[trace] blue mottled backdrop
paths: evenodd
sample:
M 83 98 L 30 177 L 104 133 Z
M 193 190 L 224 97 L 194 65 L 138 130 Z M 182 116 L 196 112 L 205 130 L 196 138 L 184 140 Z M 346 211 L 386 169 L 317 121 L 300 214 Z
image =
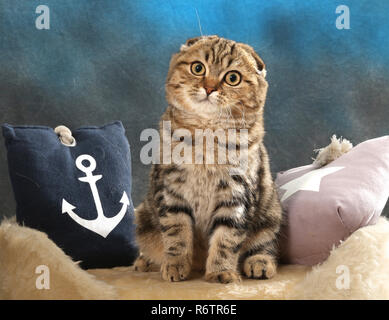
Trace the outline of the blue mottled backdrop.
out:
M 164 98 L 164 83 L 170 57 L 187 38 L 200 35 L 196 11 L 200 19 L 203 34 L 215 34 L 249 44 L 255 48 L 267 65 L 270 88 L 266 106 L 267 144 L 272 160 L 273 172 L 310 162 L 313 149 L 328 144 L 330 136 L 334 133 L 348 138 L 355 144 L 366 139 L 389 134 L 389 2 L 376 0 L 360 1 L 232 0 L 193 1 L 175 0 L 166 1 L 144 0 L 87 1 L 71 0 L 63 1 L 1 0 L 0 5 L 0 122 L 15 124 L 39 124 L 53 126 L 64 124 L 72 128 L 84 125 L 103 124 L 116 119 L 122 120 L 132 147 L 134 183 L 133 198 L 135 205 L 139 203 L 147 188 L 149 168 L 140 162 L 139 153 L 143 143 L 138 139 L 143 128 L 155 127 L 166 105 Z M 0 137 L 0 215 L 11 216 L 14 212 L 14 203 L 7 171 L 5 148 Z M 350 30 L 337 30 L 335 23 L 338 14 L 334 12 L 338 5 L 347 5 L 350 10 Z M 47 5 L 50 10 L 50 30 L 37 30 L 35 20 L 40 15 L 34 12 L 38 5 Z

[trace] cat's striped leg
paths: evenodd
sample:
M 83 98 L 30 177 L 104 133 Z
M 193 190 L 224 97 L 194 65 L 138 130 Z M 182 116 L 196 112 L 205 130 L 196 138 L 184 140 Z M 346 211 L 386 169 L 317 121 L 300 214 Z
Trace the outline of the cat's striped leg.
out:
M 226 283 L 241 280 L 237 271 L 239 254 L 240 248 L 246 236 L 246 225 L 245 216 L 247 209 L 247 196 L 243 193 L 239 196 L 233 197 L 230 189 L 227 183 L 222 181 L 219 187 L 218 200 L 213 212 L 209 230 L 209 235 L 210 239 L 208 256 L 206 264 L 206 280 L 213 282 L 217 282 Z
M 246 180 L 239 176 L 233 176 L 230 178 L 226 178 L 220 180 L 216 190 L 217 194 L 215 203 L 215 207 L 212 213 L 212 218 L 210 222 L 209 233 L 210 240 L 208 256 L 206 264 L 206 280 L 213 282 L 217 282 L 226 283 L 240 280 L 238 272 L 238 259 L 241 246 L 247 235 L 247 223 L 246 218 L 251 200 L 248 186 Z
M 250 232 L 250 234 L 243 244 L 241 252 L 242 254 L 241 259 L 243 272 L 248 278 L 263 279 L 268 279 L 273 277 L 276 273 L 277 265 L 277 261 L 279 257 L 279 244 L 281 221 L 282 214 L 280 205 L 276 196 L 269 198 L 266 208 L 267 215 L 261 214 L 262 222 L 261 220 L 262 227 L 256 228 Z M 274 194 L 277 194 L 274 189 Z
M 176 205 L 168 205 L 161 208 L 161 215 L 160 219 L 164 252 L 164 258 L 161 267 L 162 279 L 169 281 L 181 281 L 186 279 L 191 271 L 193 248 L 193 230 L 191 214 L 191 209 L 188 207 Z
M 161 174 L 164 182 L 160 189 L 162 192 L 157 198 L 160 227 L 162 236 L 164 251 L 164 258 L 161 267 L 162 278 L 169 281 L 179 281 L 184 280 L 188 277 L 191 270 L 193 251 L 193 210 L 182 194 L 182 186 L 185 182 L 185 172 L 173 165 L 162 171 Z
M 152 213 L 152 209 L 147 200 L 137 207 L 135 211 L 136 235 L 136 239 L 139 246 L 140 254 L 134 263 L 134 270 L 142 272 L 152 271 L 154 264 L 160 264 L 162 260 L 162 256 L 161 252 L 163 251 L 162 240 L 161 234 L 159 230 L 159 222 Z
M 242 246 L 240 260 L 244 275 L 250 278 L 261 279 L 267 279 L 273 277 L 276 273 L 277 265 L 277 261 L 279 257 L 279 243 L 281 226 L 283 221 L 283 215 L 277 192 L 271 179 L 271 175 L 267 157 L 266 149 L 262 149 L 261 153 L 264 160 L 261 164 L 258 173 L 259 177 L 259 181 L 257 189 L 256 200 L 253 205 L 254 209 L 250 231 L 247 238 Z
M 249 278 L 260 279 L 269 279 L 273 277 L 276 273 L 277 267 L 278 249 L 278 245 L 277 240 L 275 236 L 271 236 L 270 239 L 259 232 L 256 237 L 255 242 L 251 243 L 250 249 L 244 252 L 241 258 L 243 262 L 242 268 L 245 276 Z
M 226 283 L 240 281 L 240 277 L 237 270 L 239 254 L 239 249 L 244 237 L 245 232 L 240 227 L 233 219 L 222 219 L 215 221 L 216 225 L 210 240 L 210 244 L 206 266 L 206 273 L 205 278 L 207 281 L 214 282 Z

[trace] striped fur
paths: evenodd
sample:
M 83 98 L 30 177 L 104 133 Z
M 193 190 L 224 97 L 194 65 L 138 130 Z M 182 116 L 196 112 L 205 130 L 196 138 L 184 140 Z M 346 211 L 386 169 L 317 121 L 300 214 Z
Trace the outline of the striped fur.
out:
M 282 222 L 282 211 L 270 172 L 268 155 L 264 143 L 263 110 L 268 86 L 263 74 L 257 73 L 265 68 L 262 61 L 250 46 L 214 36 L 190 39 L 172 59 L 166 85 L 168 107 L 161 121 L 171 121 L 172 130 L 184 128 L 195 136 L 195 129 L 248 129 L 248 170 L 238 175 L 231 175 L 231 169 L 238 166 L 237 159 L 231 159 L 225 164 L 154 164 L 150 174 L 150 187 L 146 198 L 136 211 L 136 234 L 141 253 L 135 264 L 135 270 L 148 271 L 153 264 L 160 265 L 162 277 L 170 282 L 187 279 L 192 269 L 203 269 L 207 280 L 225 283 L 240 280 L 240 273 L 247 277 L 260 279 L 272 277 L 276 273 L 280 227 Z M 238 70 L 242 76 L 241 83 L 234 88 L 223 83 L 223 75 L 230 70 Z M 192 61 L 201 61 L 208 70 L 203 77 L 198 77 L 191 74 L 189 69 Z M 211 83 L 215 89 L 214 100 L 203 102 L 198 100 L 199 92 Z M 214 139 L 215 151 L 219 145 L 226 149 L 231 143 L 238 151 L 242 151 L 241 141 L 221 141 Z M 198 156 L 196 148 L 192 148 L 192 160 Z M 182 141 L 175 139 L 172 143 L 172 148 Z M 163 137 L 162 122 L 159 129 Z M 209 155 L 204 155 L 203 163 Z M 167 147 L 162 140 L 163 148 Z

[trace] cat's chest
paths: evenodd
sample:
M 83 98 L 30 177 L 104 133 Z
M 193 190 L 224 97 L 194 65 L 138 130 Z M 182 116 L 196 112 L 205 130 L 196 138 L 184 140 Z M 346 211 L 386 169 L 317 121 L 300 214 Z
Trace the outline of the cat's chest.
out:
M 196 227 L 205 230 L 208 226 L 211 216 L 215 206 L 217 185 L 221 179 L 222 173 L 216 170 L 212 171 L 196 168 L 187 169 L 185 198 L 188 201 L 192 208 L 195 221 Z

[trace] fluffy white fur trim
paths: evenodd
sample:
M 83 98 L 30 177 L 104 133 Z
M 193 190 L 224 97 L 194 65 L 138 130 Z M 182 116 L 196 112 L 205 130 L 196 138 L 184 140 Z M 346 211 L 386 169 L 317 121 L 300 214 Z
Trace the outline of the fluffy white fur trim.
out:
M 384 218 L 380 218 L 377 224 L 359 229 L 338 247 L 333 249 L 328 259 L 323 263 L 314 267 L 292 265 L 280 266 L 278 274 L 270 280 L 245 280 L 241 283 L 224 285 L 205 282 L 200 275 L 190 280 L 173 284 L 163 281 L 158 272 L 141 273 L 133 271 L 131 267 L 125 267 L 109 269 L 82 270 L 51 241 L 44 233 L 8 222 L 3 222 L 0 226 L 0 299 L 109 299 L 113 298 L 126 299 L 291 299 L 389 299 L 389 222 Z M 37 290 L 34 284 L 38 276 L 35 272 L 35 267 L 43 264 L 50 267 L 51 286 L 49 290 Z M 349 282 L 348 288 L 338 288 L 337 283 L 342 283 L 345 276 L 345 266 L 348 270 Z M 118 293 L 116 297 L 114 287 Z
M 20 226 L 10 220 L 2 222 L 0 226 L 0 299 L 112 299 L 116 297 L 115 289 L 106 283 L 98 280 L 92 275 L 83 270 L 65 254 L 56 244 L 49 239 L 45 233 L 29 228 Z M 47 266 L 49 271 L 49 289 L 38 289 L 36 283 L 40 274 L 37 270 L 37 267 L 42 265 Z
M 335 160 L 352 149 L 353 145 L 349 140 L 341 138 L 338 139 L 335 134 L 331 138 L 331 143 L 326 147 L 314 150 L 314 151 L 318 153 L 313 163 L 319 167 L 324 166 Z
M 328 259 L 323 263 L 314 267 L 307 275 L 304 280 L 299 283 L 290 294 L 288 298 L 301 299 L 389 299 L 389 222 L 382 216 L 376 225 L 367 226 L 360 229 L 353 233 L 348 239 L 335 249 L 333 249 Z M 347 287 L 347 276 L 349 276 L 349 286 Z

